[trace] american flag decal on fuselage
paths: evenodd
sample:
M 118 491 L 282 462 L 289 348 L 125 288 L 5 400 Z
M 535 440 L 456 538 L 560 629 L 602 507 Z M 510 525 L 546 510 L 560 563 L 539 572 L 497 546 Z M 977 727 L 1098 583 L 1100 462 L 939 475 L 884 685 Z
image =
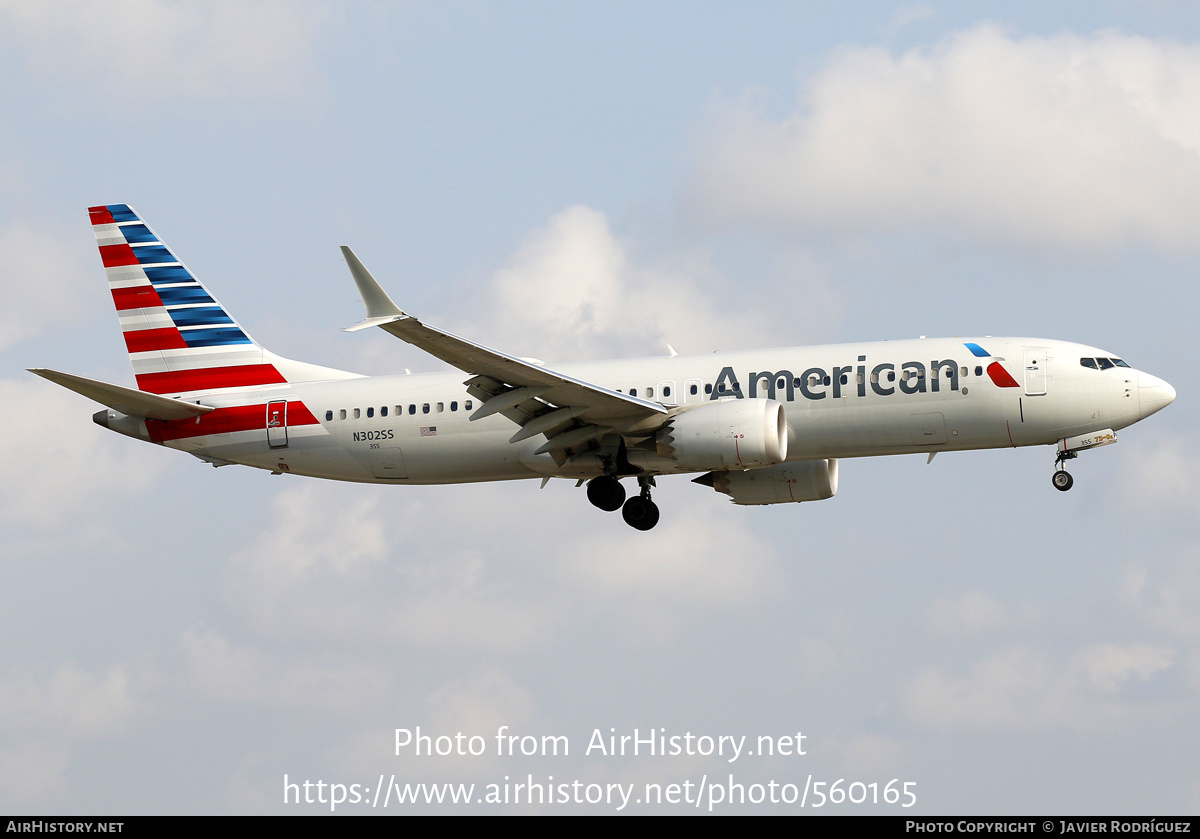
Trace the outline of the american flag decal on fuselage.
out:
M 92 224 L 139 389 L 165 395 L 285 383 L 285 377 L 265 358 L 262 350 L 127 204 L 113 204 L 88 208 Z

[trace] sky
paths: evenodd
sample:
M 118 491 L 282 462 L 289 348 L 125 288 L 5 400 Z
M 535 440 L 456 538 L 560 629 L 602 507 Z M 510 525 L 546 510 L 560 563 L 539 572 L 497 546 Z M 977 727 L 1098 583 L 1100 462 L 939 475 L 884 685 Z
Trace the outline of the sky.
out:
M 1200 377 L 1187 361 L 1200 291 L 1200 11 L 1190 2 L 331 3 L 267 0 L 0 3 L 0 388 L 3 479 L 0 492 L 0 809 L 47 814 L 516 813 L 1197 814 L 1200 798 L 1200 458 L 1184 440 Z M 260 343 L 284 356 L 368 374 L 444 371 L 443 364 L 379 331 L 342 333 L 363 311 L 337 246 L 350 245 L 405 311 L 508 353 L 555 362 L 883 339 L 963 335 L 1029 335 L 1095 344 L 1174 385 L 1176 404 L 1073 462 L 1074 490 L 1054 491 L 1050 448 L 844 460 L 834 499 L 745 509 L 682 476 L 659 481 L 660 526 L 642 534 L 590 506 L 571 480 L 412 488 L 341 484 L 209 464 L 108 432 L 89 421 L 97 405 L 24 371 L 43 366 L 131 386 L 133 381 L 85 209 L 99 203 L 130 203 Z M 383 784 L 467 784 L 499 803 L 382 803 Z M 678 737 L 684 754 L 604 754 L 595 740 L 636 733 Z M 701 779 L 783 797 L 808 787 L 805 803 L 693 801 Z M 483 754 L 419 754 L 396 735 L 431 737 L 479 736 Z M 568 801 L 514 802 L 515 783 L 567 786 Z M 636 803 L 648 785 L 679 785 L 681 803 Z M 840 779 L 839 789 L 880 799 L 811 805 Z M 521 754 L 543 738 L 565 736 L 568 754 Z M 914 793 L 910 808 L 882 800 L 891 782 Z

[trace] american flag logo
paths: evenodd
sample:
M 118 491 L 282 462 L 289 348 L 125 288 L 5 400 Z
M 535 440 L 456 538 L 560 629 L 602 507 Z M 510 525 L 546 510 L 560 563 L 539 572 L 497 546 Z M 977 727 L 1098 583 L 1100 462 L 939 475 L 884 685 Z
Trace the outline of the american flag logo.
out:
M 420 437 L 430 437 L 437 436 L 437 430 L 436 426 L 424 426 L 420 428 Z

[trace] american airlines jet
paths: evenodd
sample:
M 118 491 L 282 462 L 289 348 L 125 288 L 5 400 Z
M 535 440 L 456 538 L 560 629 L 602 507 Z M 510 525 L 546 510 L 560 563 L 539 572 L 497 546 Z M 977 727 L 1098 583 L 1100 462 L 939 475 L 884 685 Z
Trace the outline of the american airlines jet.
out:
M 1116 442 L 1116 432 L 1171 404 L 1175 389 L 1105 350 L 1065 341 L 1022 338 L 922 339 L 607 361 L 558 365 L 508 355 L 435 328 L 400 310 L 349 248 L 341 249 L 366 307 L 366 318 L 347 331 L 378 327 L 459 369 L 453 373 L 369 377 L 278 357 L 254 341 L 128 205 L 112 204 L 88 209 L 136 379 L 137 390 L 46 369 L 30 371 L 107 406 L 92 417 L 96 423 L 121 434 L 184 451 L 215 466 L 241 464 L 280 473 L 382 484 L 437 484 L 541 478 L 575 478 L 597 508 L 616 511 L 635 529 L 650 530 L 660 517 L 650 491 L 659 475 L 701 473 L 694 480 L 747 505 L 822 500 L 836 494 L 840 458 L 980 449 L 1040 445 L 1056 446 L 1053 486 L 1065 492 L 1074 482 L 1062 465 L 1081 451 Z M 623 479 L 638 487 L 629 497 Z

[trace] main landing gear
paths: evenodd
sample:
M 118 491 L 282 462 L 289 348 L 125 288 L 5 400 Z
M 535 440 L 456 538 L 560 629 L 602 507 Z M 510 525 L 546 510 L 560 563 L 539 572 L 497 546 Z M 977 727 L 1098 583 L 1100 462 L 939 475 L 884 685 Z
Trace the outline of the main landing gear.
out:
M 641 489 L 640 494 L 626 499 L 625 489 L 615 477 L 603 476 L 590 481 L 587 486 L 588 499 L 594 506 L 609 512 L 621 509 L 624 522 L 641 531 L 648 531 L 658 523 L 660 515 L 659 509 L 650 496 L 650 487 L 655 485 L 653 476 L 639 476 L 637 480 Z
M 1052 477 L 1053 486 L 1060 491 L 1066 491 L 1071 489 L 1073 485 L 1073 477 L 1064 469 L 1063 465 L 1065 461 L 1077 457 L 1077 453 L 1073 451 L 1066 451 L 1057 453 L 1055 465 L 1056 469 Z

